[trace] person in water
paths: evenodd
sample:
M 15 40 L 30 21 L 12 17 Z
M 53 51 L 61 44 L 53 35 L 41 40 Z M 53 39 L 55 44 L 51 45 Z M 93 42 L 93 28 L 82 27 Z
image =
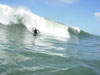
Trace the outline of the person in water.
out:
M 37 36 L 39 32 L 39 29 L 38 31 L 36 28 L 34 30 L 33 28 L 34 36 Z

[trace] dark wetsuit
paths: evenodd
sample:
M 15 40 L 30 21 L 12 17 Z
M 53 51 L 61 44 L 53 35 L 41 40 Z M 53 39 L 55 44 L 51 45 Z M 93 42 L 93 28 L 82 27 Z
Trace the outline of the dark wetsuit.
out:
M 39 31 L 35 28 L 36 29 L 32 32 L 34 32 L 34 36 L 37 36 Z

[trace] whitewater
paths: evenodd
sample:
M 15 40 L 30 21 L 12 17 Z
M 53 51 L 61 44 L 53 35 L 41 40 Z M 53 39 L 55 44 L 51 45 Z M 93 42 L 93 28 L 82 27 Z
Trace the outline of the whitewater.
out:
M 31 32 L 32 32 L 32 28 L 36 27 L 42 34 L 51 35 L 52 35 L 59 37 L 63 37 L 70 38 L 70 35 L 68 31 L 69 26 L 67 25 L 66 25 L 52 21 L 46 19 L 42 17 L 36 15 L 32 13 L 28 10 L 24 8 L 11 8 L 10 6 L 4 5 L 1 4 L 0 7 L 0 14 L 3 14 L 1 15 L 0 16 L 0 23 L 5 25 L 18 24 L 22 24 Z M 77 27 L 70 27 L 74 29 L 72 30 L 74 30 L 80 33 L 80 29 Z
M 73 26 L 57 22 L 44 18 L 32 13 L 29 9 L 23 8 L 15 8 L 7 5 L 1 4 L 0 5 L 0 75 L 100 75 L 100 36 L 94 35 L 86 32 L 77 27 L 73 27 Z M 35 27 L 40 31 L 40 35 L 38 36 L 33 36 L 33 32 L 32 28 L 33 28 Z

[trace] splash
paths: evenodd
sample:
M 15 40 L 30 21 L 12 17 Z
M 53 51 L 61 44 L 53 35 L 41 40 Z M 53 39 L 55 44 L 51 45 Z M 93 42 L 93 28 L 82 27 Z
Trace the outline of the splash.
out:
M 1 24 L 9 26 L 10 25 L 20 24 L 21 26 L 22 24 L 31 32 L 32 32 L 32 28 L 35 27 L 42 33 L 40 34 L 51 35 L 59 37 L 63 37 L 70 38 L 70 34 L 68 30 L 70 28 L 68 27 L 70 26 L 66 25 L 52 21 L 39 16 L 32 13 L 31 11 L 24 8 L 13 8 L 9 6 L 0 4 L 0 22 Z M 74 29 L 73 30 L 78 32 L 79 33 L 80 33 L 80 29 L 76 27 L 70 27 Z

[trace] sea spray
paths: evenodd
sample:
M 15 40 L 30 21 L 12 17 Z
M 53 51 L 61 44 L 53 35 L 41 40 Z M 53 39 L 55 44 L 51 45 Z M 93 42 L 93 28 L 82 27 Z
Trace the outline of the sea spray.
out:
M 81 30 L 77 27 L 74 27 L 60 23 L 53 21 L 47 19 L 43 17 L 41 17 L 32 13 L 30 10 L 23 8 L 13 8 L 9 6 L 0 4 L 0 22 L 1 24 L 9 26 L 10 25 L 17 25 L 15 24 L 19 25 L 17 24 L 24 25 L 28 30 L 28 31 L 32 32 L 32 28 L 35 27 L 42 33 L 40 34 L 46 35 L 59 37 L 70 38 L 72 34 L 72 32 L 79 34 L 80 34 Z

